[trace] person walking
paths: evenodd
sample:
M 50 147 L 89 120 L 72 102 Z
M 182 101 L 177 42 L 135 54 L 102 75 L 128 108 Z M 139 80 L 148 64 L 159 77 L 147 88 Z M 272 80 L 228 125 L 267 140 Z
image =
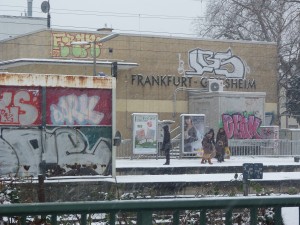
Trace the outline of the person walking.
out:
M 215 130 L 211 129 L 204 135 L 204 137 L 202 141 L 202 147 L 204 151 L 201 162 L 202 164 L 206 163 L 207 160 L 209 164 L 214 164 L 211 161 L 211 157 L 212 159 L 215 155 L 215 146 L 214 135 L 214 131 Z
M 220 128 L 218 131 L 216 138 L 216 154 L 218 162 L 224 162 L 225 151 L 225 147 L 228 147 L 228 139 L 225 132 L 224 128 Z
M 164 150 L 166 159 L 166 163 L 165 161 L 164 165 L 169 165 L 170 163 L 170 155 L 171 143 L 169 127 L 170 126 L 166 125 L 162 127 L 164 128 L 163 129 L 164 133 L 162 147 L 161 149 Z

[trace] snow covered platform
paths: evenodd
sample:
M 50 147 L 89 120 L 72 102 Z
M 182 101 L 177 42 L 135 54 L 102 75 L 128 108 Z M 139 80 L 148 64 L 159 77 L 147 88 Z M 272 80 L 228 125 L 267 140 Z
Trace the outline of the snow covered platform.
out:
M 215 158 L 212 165 L 200 163 L 200 159 L 171 159 L 171 165 L 164 165 L 165 159 L 117 159 L 116 164 L 117 174 L 115 178 L 108 176 L 77 176 L 47 177 L 44 184 L 45 195 L 48 202 L 65 201 L 88 201 L 103 200 L 105 193 L 117 193 L 119 198 L 135 198 L 154 196 L 157 198 L 167 198 L 190 197 L 211 195 L 232 196 L 243 195 L 242 182 L 242 168 L 244 163 L 263 163 L 264 167 L 263 178 L 258 180 L 251 180 L 249 186 L 249 194 L 256 194 L 263 195 L 271 193 L 277 194 L 300 194 L 300 162 L 294 162 L 294 157 L 244 157 L 236 156 L 229 159 L 222 163 L 218 163 Z M 18 184 L 22 189 L 22 195 L 19 199 L 32 199 L 34 203 L 39 201 L 37 199 L 38 183 L 37 178 L 26 182 L 22 182 Z
M 133 192 L 145 189 L 154 189 L 162 194 L 174 194 L 174 193 L 186 195 L 187 194 L 206 194 L 218 188 L 218 192 L 225 194 L 233 190 L 237 192 L 241 185 L 242 181 L 243 163 L 263 163 L 263 179 L 255 180 L 251 180 L 253 185 L 252 190 L 250 184 L 250 192 L 256 192 L 267 191 L 277 193 L 288 193 L 292 187 L 295 192 L 299 193 L 300 181 L 300 162 L 294 162 L 294 157 L 244 157 L 236 156 L 229 159 L 222 163 L 218 163 L 216 159 L 212 159 L 213 165 L 201 164 L 199 159 L 171 159 L 171 165 L 163 165 L 165 159 L 120 159 L 116 161 L 117 173 L 116 182 L 121 185 L 127 192 Z
M 118 176 L 125 175 L 163 175 L 170 174 L 168 175 L 183 174 L 205 174 L 236 173 L 242 173 L 243 163 L 262 163 L 264 172 L 300 172 L 300 162 L 294 162 L 294 157 L 262 157 L 258 156 L 252 157 L 251 156 L 245 157 L 238 156 L 234 156 L 229 159 L 225 159 L 225 162 L 219 163 L 216 159 L 212 159 L 213 164 L 200 164 L 201 159 L 197 158 L 171 159 L 170 165 L 163 165 L 165 161 L 164 159 L 118 159 L 116 163 L 117 174 Z

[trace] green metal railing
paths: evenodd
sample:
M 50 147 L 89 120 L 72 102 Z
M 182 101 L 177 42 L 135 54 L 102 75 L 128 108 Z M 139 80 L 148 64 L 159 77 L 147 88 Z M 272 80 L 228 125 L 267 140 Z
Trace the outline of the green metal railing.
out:
M 14 204 L 0 205 L 0 217 L 8 224 L 50 224 L 54 225 L 59 224 L 97 224 L 97 220 L 100 224 L 119 224 L 116 215 L 122 212 L 127 212 L 136 213 L 136 218 L 137 224 L 144 225 L 152 225 L 153 217 L 153 212 L 165 211 L 172 212 L 172 224 L 177 225 L 181 224 L 180 217 L 180 212 L 187 210 L 200 210 L 200 224 L 203 225 L 207 224 L 207 212 L 210 210 L 223 209 L 225 213 L 225 225 L 233 224 L 233 210 L 245 208 L 250 210 L 250 225 L 257 225 L 258 208 L 269 207 L 274 208 L 274 219 L 275 225 L 281 225 L 281 207 L 300 207 L 300 196 L 271 196 L 257 197 L 255 196 L 251 197 L 223 197 L 201 198 L 165 199 L 133 200 L 120 200 L 108 201 L 86 202 L 35 203 L 25 204 Z M 105 217 L 107 222 L 100 223 L 100 218 Z
M 60 224 L 82 224 L 80 225 L 92 224 L 107 224 L 114 225 L 119 224 L 117 216 L 125 212 L 131 212 L 136 213 L 137 224 L 142 225 L 152 225 L 154 212 L 166 211 L 171 212 L 172 218 L 172 222 L 167 224 L 171 224 L 178 225 L 183 223 L 180 220 L 180 212 L 188 210 L 200 210 L 200 224 L 203 225 L 207 224 L 207 213 L 209 210 L 222 209 L 225 213 L 225 225 L 233 224 L 233 210 L 246 208 L 250 210 L 250 225 L 258 225 L 257 217 L 259 208 L 268 207 L 274 208 L 274 219 L 275 225 L 281 225 L 281 207 L 300 207 L 300 196 L 269 196 L 259 197 L 255 196 L 251 197 L 224 197 L 202 198 L 166 199 L 134 200 L 122 200 L 91 202 L 71 202 L 49 203 L 16 204 L 0 205 L 0 219 L 6 220 L 7 224 L 49 224 L 53 225 Z M 105 217 L 107 222 L 98 222 Z M 300 224 L 300 221 L 295 221 L 295 224 Z

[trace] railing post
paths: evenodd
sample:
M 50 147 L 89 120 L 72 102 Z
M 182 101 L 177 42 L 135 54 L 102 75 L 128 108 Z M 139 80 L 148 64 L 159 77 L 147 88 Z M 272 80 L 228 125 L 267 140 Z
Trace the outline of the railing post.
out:
M 200 212 L 200 225 L 206 225 L 206 212 L 207 210 L 206 209 L 202 209 Z
M 225 214 L 225 225 L 232 225 L 232 209 L 228 209 Z
M 275 225 L 282 225 L 282 220 L 281 207 L 275 207 L 274 210 L 275 214 L 274 219 Z
M 176 210 L 173 214 L 173 225 L 179 225 L 179 218 L 180 220 L 179 215 L 179 210 Z
M 38 177 L 38 198 L 39 202 L 45 202 L 45 189 L 44 184 L 45 176 L 41 174 L 39 174 Z
M 85 213 L 83 214 L 81 214 L 81 220 L 80 218 L 81 223 L 79 224 L 83 225 L 86 225 L 87 223 L 87 214 Z
M 257 225 L 257 215 L 258 209 L 256 208 L 251 208 L 250 211 L 250 225 Z
M 299 212 L 298 216 L 299 220 L 298 224 L 300 224 L 300 207 L 298 207 L 298 212 Z
M 55 214 L 54 213 L 51 217 L 51 225 L 57 225 L 57 215 Z
M 154 224 L 152 222 L 152 211 L 139 211 L 137 214 L 137 225 L 150 225 Z
M 109 215 L 109 224 L 111 225 L 115 225 L 116 217 L 116 212 L 115 211 L 111 211 Z
M 20 218 L 21 222 L 21 225 L 26 225 L 26 216 L 25 215 Z

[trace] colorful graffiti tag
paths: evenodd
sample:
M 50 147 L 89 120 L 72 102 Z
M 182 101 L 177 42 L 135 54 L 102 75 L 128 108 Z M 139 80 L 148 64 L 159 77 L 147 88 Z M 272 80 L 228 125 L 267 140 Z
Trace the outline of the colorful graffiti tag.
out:
M 226 114 L 222 114 L 222 121 L 226 134 L 229 139 L 261 139 L 261 136 L 259 132 L 259 129 L 262 123 L 262 120 L 254 115 L 238 113 L 228 114 L 224 113 Z
M 71 56 L 77 58 L 86 58 L 90 57 L 90 58 L 94 57 L 94 53 L 97 58 L 100 54 L 100 48 L 102 44 L 100 43 L 96 43 L 95 46 L 95 53 L 94 52 L 94 46 L 90 44 L 78 45 L 72 45 L 72 42 L 92 42 L 96 41 L 101 38 L 101 36 L 93 34 L 83 33 L 77 33 L 57 32 L 53 32 L 52 35 L 52 57 L 57 58 L 63 57 L 67 57 Z

